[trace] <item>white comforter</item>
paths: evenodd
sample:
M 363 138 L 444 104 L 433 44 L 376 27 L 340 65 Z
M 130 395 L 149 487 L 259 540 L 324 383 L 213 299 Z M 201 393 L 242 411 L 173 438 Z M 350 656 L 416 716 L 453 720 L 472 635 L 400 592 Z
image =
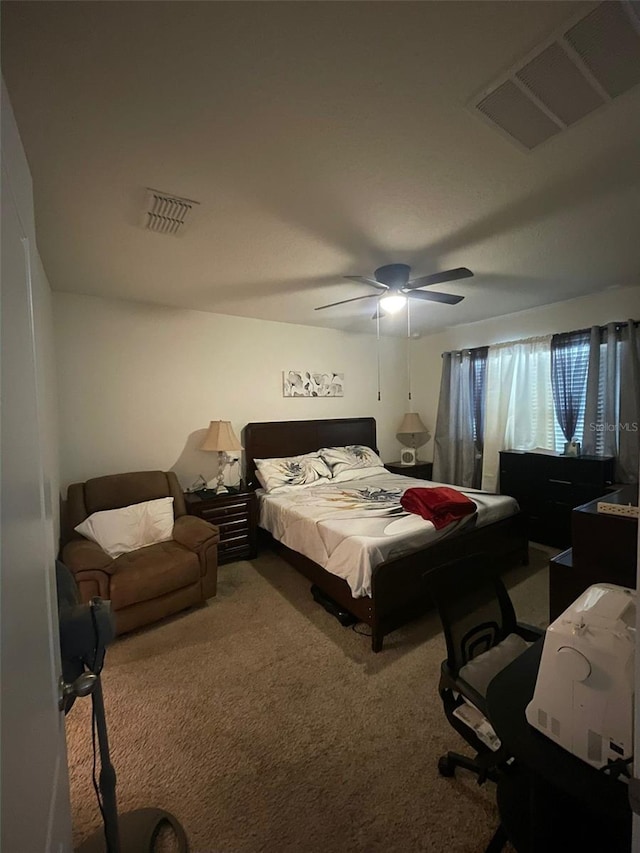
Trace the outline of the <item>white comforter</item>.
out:
M 354 597 L 371 595 L 371 576 L 373 568 L 380 563 L 416 550 L 469 526 L 483 526 L 518 513 L 518 503 L 511 497 L 455 487 L 478 505 L 476 513 L 437 531 L 432 523 L 416 515 L 405 512 L 400 504 L 400 497 L 407 488 L 446 485 L 406 477 L 385 472 L 354 481 L 293 488 L 271 494 L 259 490 L 260 506 L 259 524 L 286 546 L 303 554 L 329 571 L 347 581 Z

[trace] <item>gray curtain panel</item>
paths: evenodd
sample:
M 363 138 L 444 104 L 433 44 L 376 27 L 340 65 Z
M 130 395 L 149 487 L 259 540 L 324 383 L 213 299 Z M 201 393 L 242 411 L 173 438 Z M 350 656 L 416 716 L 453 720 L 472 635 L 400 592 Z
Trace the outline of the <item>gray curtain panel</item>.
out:
M 590 331 L 557 334 L 552 337 L 551 346 L 551 380 L 555 414 L 567 443 L 575 438 L 580 413 L 585 401 L 588 365 L 587 359 L 583 357 L 590 340 Z
M 481 365 L 482 355 L 467 350 L 462 352 L 448 352 L 443 354 L 442 375 L 434 441 L 434 481 L 475 488 L 481 466 L 484 390 L 484 372 Z M 484 348 L 484 361 L 486 365 L 486 348 Z M 480 454 L 480 466 L 477 462 Z
M 631 320 L 627 324 L 611 323 L 604 328 L 596 327 L 591 328 L 583 448 L 586 454 L 600 453 L 617 457 L 616 480 L 623 483 L 638 481 L 640 434 L 640 340 L 635 322 Z
M 640 449 L 640 338 L 637 326 L 630 320 L 626 327 L 621 330 L 622 340 L 621 372 L 620 379 L 620 423 L 618 455 L 619 475 L 623 476 L 622 482 L 634 482 L 638 480 Z

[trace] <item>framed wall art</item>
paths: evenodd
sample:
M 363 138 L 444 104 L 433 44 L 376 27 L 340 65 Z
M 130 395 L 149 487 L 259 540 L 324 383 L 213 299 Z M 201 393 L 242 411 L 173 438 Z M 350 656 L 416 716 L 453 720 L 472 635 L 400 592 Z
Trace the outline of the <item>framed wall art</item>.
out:
M 283 371 L 283 397 L 344 397 L 344 374 L 329 372 L 318 372 L 294 370 Z

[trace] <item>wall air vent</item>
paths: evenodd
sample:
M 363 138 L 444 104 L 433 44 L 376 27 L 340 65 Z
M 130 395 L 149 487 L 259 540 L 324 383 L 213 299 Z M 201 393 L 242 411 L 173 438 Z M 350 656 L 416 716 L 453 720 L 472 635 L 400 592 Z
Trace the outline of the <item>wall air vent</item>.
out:
M 531 150 L 628 90 L 640 82 L 640 0 L 606 0 L 578 19 L 574 18 L 505 75 L 484 90 L 470 105 L 472 109 L 526 149 Z
M 199 205 L 199 202 L 179 197 L 152 189 L 147 189 L 147 206 L 144 218 L 144 228 L 158 233 L 175 235 L 183 233 L 187 221 L 190 217 L 191 212 L 194 207 Z

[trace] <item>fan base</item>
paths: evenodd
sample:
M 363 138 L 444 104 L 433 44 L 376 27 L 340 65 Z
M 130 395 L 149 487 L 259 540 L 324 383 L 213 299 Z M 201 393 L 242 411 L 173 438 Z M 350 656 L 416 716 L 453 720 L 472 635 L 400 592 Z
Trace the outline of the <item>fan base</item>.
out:
M 119 815 L 118 822 L 120 849 L 120 853 L 153 853 L 155 846 L 155 842 L 161 829 L 166 823 L 171 829 L 175 837 L 176 846 L 171 848 L 180 853 L 188 853 L 189 848 L 187 839 L 183 828 L 174 816 L 164 810 L 155 808 L 143 808 Z M 110 853 L 107 847 L 103 830 L 99 829 L 76 849 L 76 853 Z

